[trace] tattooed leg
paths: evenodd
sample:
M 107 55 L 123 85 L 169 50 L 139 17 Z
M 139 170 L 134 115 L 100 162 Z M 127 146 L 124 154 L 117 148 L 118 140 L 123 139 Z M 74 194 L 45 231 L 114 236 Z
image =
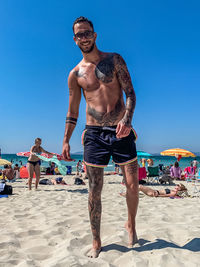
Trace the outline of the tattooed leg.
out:
M 93 246 L 92 250 L 88 253 L 88 256 L 94 258 L 98 257 L 99 254 L 101 250 L 100 228 L 101 218 L 101 213 L 102 209 L 101 202 L 101 193 L 103 185 L 103 169 L 89 166 L 87 166 L 87 173 L 89 180 L 89 195 L 88 204 L 90 220 L 91 227 L 93 238 Z
M 124 169 L 125 177 L 125 182 L 127 190 L 126 194 L 126 198 L 128 211 L 128 220 L 125 225 L 129 235 L 129 247 L 132 247 L 138 241 L 135 226 L 135 219 L 137 211 L 138 203 L 138 165 L 137 160 L 132 163 L 126 165 L 122 167 Z

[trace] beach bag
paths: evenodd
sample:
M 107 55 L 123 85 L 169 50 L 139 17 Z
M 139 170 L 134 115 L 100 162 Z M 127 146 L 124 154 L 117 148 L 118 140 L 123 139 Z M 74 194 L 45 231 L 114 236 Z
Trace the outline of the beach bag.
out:
M 0 195 L 12 195 L 12 186 L 1 183 L 0 189 L 1 187 Z
M 82 179 L 78 178 L 75 178 L 75 180 L 74 184 L 79 185 L 85 184 Z
M 55 179 L 57 183 L 58 184 L 62 183 L 63 177 L 58 177 Z

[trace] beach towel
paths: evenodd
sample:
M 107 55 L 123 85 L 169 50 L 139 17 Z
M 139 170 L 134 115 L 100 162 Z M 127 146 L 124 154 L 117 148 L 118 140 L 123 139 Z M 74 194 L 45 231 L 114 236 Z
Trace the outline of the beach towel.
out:
M 67 167 L 61 164 L 61 162 L 56 158 L 58 157 L 54 156 L 51 158 L 47 158 L 42 156 L 38 154 L 35 155 L 39 156 L 37 157 L 44 161 L 50 162 L 54 162 L 58 167 L 59 172 L 63 175 L 66 175 L 67 171 Z
M 0 193 L 4 191 L 5 183 L 0 183 Z
M 0 195 L 0 198 L 8 198 L 8 195 Z
M 146 168 L 144 167 L 140 167 L 139 170 L 139 181 L 145 178 L 146 178 Z

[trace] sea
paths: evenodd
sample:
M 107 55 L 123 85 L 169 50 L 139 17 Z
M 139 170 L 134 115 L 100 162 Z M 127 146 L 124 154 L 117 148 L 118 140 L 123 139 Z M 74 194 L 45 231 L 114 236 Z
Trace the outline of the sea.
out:
M 156 165 L 163 164 L 164 166 L 168 166 L 171 164 L 175 164 L 173 163 L 177 160 L 176 159 L 175 157 L 168 156 L 155 155 L 151 156 L 152 161 L 153 159 L 154 165 L 152 166 L 158 166 Z M 2 154 L 1 157 L 2 158 L 12 162 L 12 166 L 15 166 L 13 165 L 18 164 L 20 166 L 21 166 L 21 162 L 23 166 L 27 164 L 27 157 L 18 156 L 15 154 Z M 72 166 L 72 171 L 76 172 L 76 165 L 79 160 L 83 161 L 83 154 L 71 154 L 71 158 L 75 160 L 71 162 L 61 161 L 62 164 L 66 166 Z M 189 158 L 181 158 L 179 165 L 182 169 L 183 170 L 187 167 L 191 165 L 191 162 L 195 159 L 193 158 L 187 157 Z M 114 171 L 114 164 L 112 161 L 112 157 L 109 162 L 107 168 L 106 166 L 105 171 Z M 41 166 L 47 167 L 49 166 L 49 162 L 42 161 Z M 200 156 L 197 156 L 196 159 L 199 163 L 200 161 Z M 138 157 L 138 162 L 141 166 L 140 161 L 141 157 Z

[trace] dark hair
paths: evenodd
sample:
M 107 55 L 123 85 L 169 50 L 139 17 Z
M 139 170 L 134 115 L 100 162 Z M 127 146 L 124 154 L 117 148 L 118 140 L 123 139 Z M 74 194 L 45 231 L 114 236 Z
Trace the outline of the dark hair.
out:
M 36 138 L 35 140 L 35 144 L 38 140 L 39 141 L 41 142 L 43 140 L 40 138 Z
M 18 164 L 15 164 L 16 167 L 18 167 Z
M 83 22 L 87 22 L 91 27 L 94 32 L 94 30 L 93 23 L 85 17 L 81 16 L 79 17 L 74 21 L 72 29 L 73 29 L 73 33 L 74 32 L 74 28 L 75 24 Z
M 4 168 L 7 169 L 8 167 L 7 163 L 6 165 L 5 163 Z
M 179 167 L 179 163 L 176 161 L 174 164 L 174 165 L 177 169 Z

